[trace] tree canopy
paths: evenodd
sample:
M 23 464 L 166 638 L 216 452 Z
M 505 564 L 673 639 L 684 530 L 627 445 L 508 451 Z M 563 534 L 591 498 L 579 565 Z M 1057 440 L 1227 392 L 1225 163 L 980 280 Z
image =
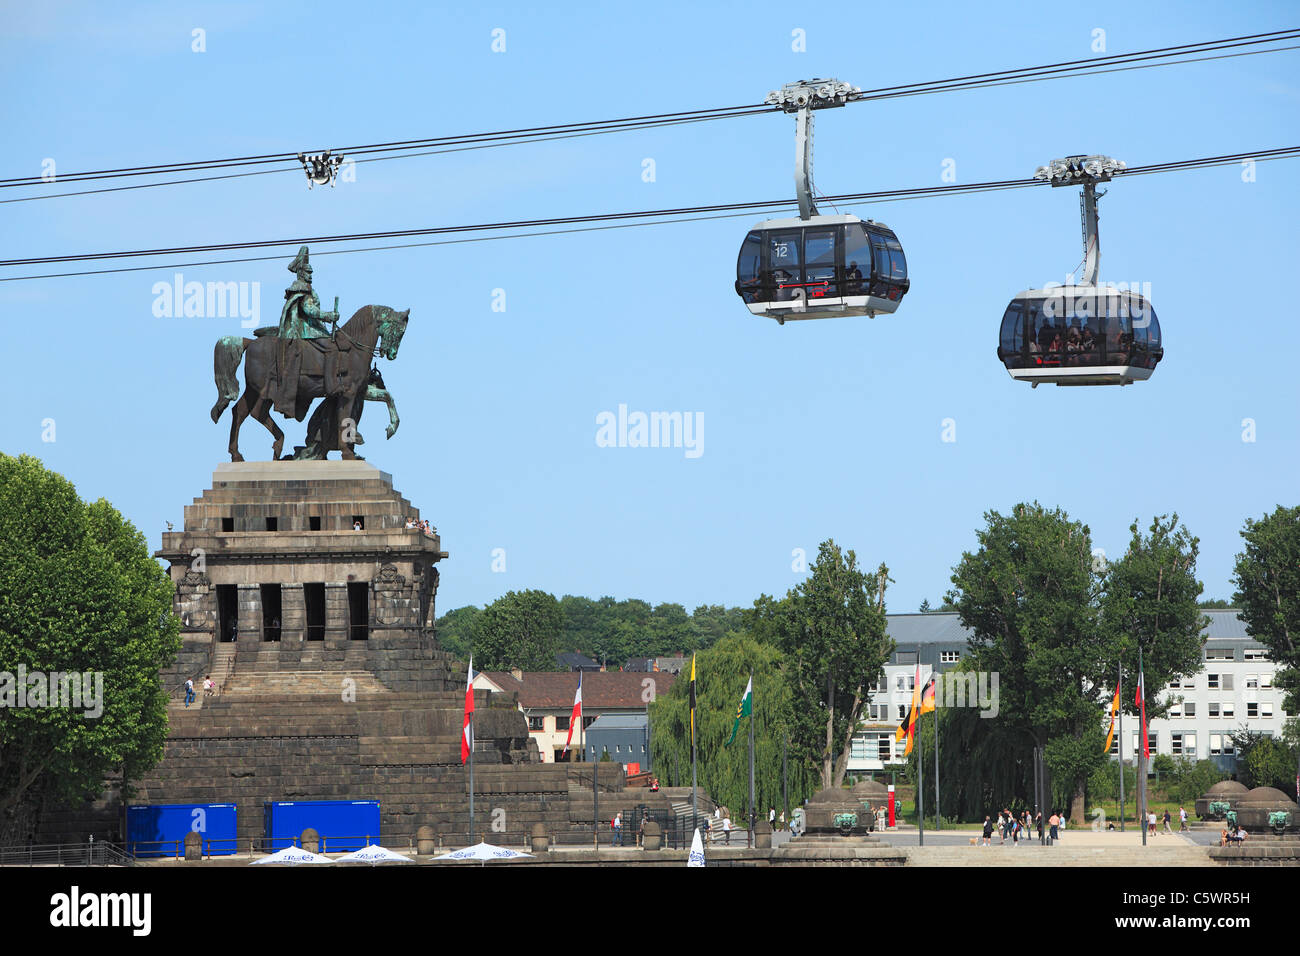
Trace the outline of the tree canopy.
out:
M 474 652 L 480 670 L 508 670 L 514 666 L 526 671 L 545 671 L 557 669 L 556 655 L 559 651 L 564 617 L 559 604 L 553 596 L 543 591 L 530 590 L 521 592 L 510 592 L 493 602 L 476 617 L 473 624 Z
M 159 671 L 173 663 L 180 645 L 179 622 L 172 613 L 172 583 L 150 554 L 144 537 L 105 500 L 83 503 L 72 484 L 31 457 L 14 458 L 0 454 L 0 672 L 15 676 L 21 666 L 27 672 L 102 675 L 102 712 L 65 706 L 0 707 L 0 843 L 28 840 L 37 825 L 39 808 L 47 802 L 74 802 L 99 797 L 110 774 L 121 774 L 127 786 L 161 760 L 167 728 L 166 698 Z
M 799 706 L 782 671 L 783 657 L 776 648 L 746 635 L 732 635 L 696 656 L 697 700 L 696 719 L 697 784 L 716 801 L 731 808 L 739 818 L 748 801 L 748 727 L 743 723 L 733 744 L 726 746 L 746 684 L 752 672 L 754 683 L 756 805 L 764 818 L 768 807 L 783 808 L 782 777 L 783 745 L 793 731 L 795 712 Z M 654 768 L 665 785 L 690 785 L 689 673 L 683 673 L 668 692 L 650 704 Z M 800 759 L 791 746 L 788 762 L 791 807 L 798 805 L 818 788 L 818 775 L 810 760 Z
M 887 567 L 882 563 L 873 575 L 859 570 L 854 550 L 844 552 L 832 539 L 821 543 L 817 559 L 806 578 L 781 601 L 774 601 L 765 595 L 757 599 L 753 615 L 756 635 L 773 641 L 784 654 L 787 677 L 798 700 L 804 703 L 797 714 L 796 735 L 801 747 L 816 755 L 821 767 L 821 787 L 840 787 L 846 771 L 853 737 L 869 695 L 869 687 L 876 682 L 895 645 L 886 635 L 885 592 L 889 580 Z
M 1269 648 L 1269 659 L 1279 665 L 1273 684 L 1286 693 L 1282 708 L 1292 715 L 1300 711 L 1300 506 L 1289 508 L 1279 506 L 1273 513 L 1258 520 L 1247 519 L 1241 534 L 1245 542 L 1245 550 L 1237 556 L 1234 577 L 1237 590 L 1234 599 L 1247 626 L 1247 633 Z

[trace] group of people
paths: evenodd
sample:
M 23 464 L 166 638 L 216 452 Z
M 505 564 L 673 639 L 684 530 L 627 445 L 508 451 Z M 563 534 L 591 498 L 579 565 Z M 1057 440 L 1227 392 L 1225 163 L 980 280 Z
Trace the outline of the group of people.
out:
M 433 537 L 436 533 L 436 529 L 426 520 L 417 519 L 413 516 L 406 518 L 405 529 L 410 530 L 419 529 L 423 534 Z
M 1244 842 L 1247 838 L 1247 832 L 1238 825 L 1234 826 L 1230 826 L 1221 830 L 1221 838 L 1220 847 L 1224 847 L 1230 844 L 1239 844 Z
M 1065 816 L 1053 811 L 1045 821 L 1041 812 L 1033 815 L 1028 809 L 1016 814 L 1006 808 L 997 815 L 996 822 L 986 814 L 982 832 L 983 846 L 990 846 L 993 833 L 997 830 L 1002 846 L 1009 838 L 1014 846 L 1022 840 L 1032 839 L 1035 833 L 1040 841 L 1044 838 L 1045 827 L 1051 840 L 1059 839 L 1060 830 L 1064 828 L 1066 820 Z
M 711 843 L 715 831 L 723 834 L 726 844 L 730 846 L 730 838 L 732 827 L 729 809 L 719 806 L 715 808 L 712 820 L 706 816 L 703 820 L 702 828 L 705 841 Z

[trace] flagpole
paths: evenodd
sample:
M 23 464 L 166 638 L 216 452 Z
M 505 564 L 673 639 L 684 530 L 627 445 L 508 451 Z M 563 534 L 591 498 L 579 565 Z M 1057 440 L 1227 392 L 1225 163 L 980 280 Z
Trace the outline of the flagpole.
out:
M 1117 690 L 1117 696 L 1121 702 L 1117 715 L 1119 741 L 1117 749 L 1119 757 L 1119 803 L 1120 831 L 1125 833 L 1125 793 L 1124 789 L 1125 763 L 1123 755 L 1123 743 L 1124 739 L 1122 717 L 1122 660 L 1118 667 Z
M 473 846 L 474 810 L 474 778 L 473 774 L 474 762 L 473 732 L 474 712 L 471 710 L 469 725 L 469 752 L 468 756 L 469 778 L 469 837 L 468 846 Z
M 937 682 L 936 684 L 935 694 L 936 698 L 936 706 L 933 712 L 934 716 L 935 748 L 935 784 L 936 798 L 935 802 L 936 816 L 936 831 L 941 829 L 940 798 L 939 779 L 939 749 L 938 708 L 937 704 L 938 696 Z
M 749 802 L 750 806 L 748 847 L 753 848 L 755 844 L 754 837 L 754 830 L 756 819 L 755 787 L 754 746 L 754 698 L 752 671 L 750 677 L 751 697 L 750 701 L 749 742 Z
M 924 762 L 923 757 L 923 751 L 918 751 L 916 797 L 919 833 L 919 846 L 924 846 L 923 771 Z M 916 733 L 919 745 L 920 726 L 918 721 Z M 919 701 L 914 705 L 919 707 Z
M 1136 756 L 1138 797 L 1137 797 L 1143 846 L 1147 846 L 1145 767 L 1144 757 L 1146 750 L 1147 740 L 1140 740 Z M 1138 690 L 1140 699 L 1139 714 L 1140 736 L 1146 733 L 1145 722 L 1141 719 L 1144 712 L 1145 695 L 1142 648 L 1139 640 L 1138 645 L 1139 677 L 1138 682 Z
M 695 712 L 695 655 L 693 654 L 692 661 L 690 687 L 690 697 L 691 747 L 692 793 L 691 797 L 692 807 L 692 830 L 698 828 L 697 784 L 696 763 Z

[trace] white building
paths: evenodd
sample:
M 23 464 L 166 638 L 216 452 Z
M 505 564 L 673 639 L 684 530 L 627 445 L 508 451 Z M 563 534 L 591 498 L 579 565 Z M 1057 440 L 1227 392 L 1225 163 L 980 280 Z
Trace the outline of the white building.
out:
M 1235 610 L 1204 610 L 1210 620 L 1200 673 L 1160 692 L 1160 701 L 1180 698 L 1166 717 L 1149 721 L 1151 753 L 1196 759 L 1212 759 L 1228 772 L 1236 768 L 1231 735 L 1243 729 L 1280 737 L 1287 715 L 1281 708 L 1283 694 L 1272 687 L 1276 666 L 1265 658 L 1266 648 L 1246 635 L 1245 625 Z M 904 743 L 895 743 L 894 736 L 909 707 L 918 662 L 923 686 L 936 669 L 941 673 L 955 665 L 967 651 L 967 633 L 954 613 L 888 615 L 888 633 L 898 648 L 884 669 L 884 680 L 874 691 L 851 747 L 848 773 L 869 773 L 903 760 Z M 1117 733 L 1112 754 L 1122 745 L 1125 760 L 1133 760 L 1140 741 L 1136 719 L 1125 716 L 1122 741 Z M 1125 675 L 1125 703 L 1131 703 L 1134 675 Z

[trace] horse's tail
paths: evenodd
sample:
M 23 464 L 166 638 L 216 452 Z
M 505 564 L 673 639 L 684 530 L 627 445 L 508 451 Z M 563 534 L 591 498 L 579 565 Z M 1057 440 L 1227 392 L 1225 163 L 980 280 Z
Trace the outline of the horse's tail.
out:
M 211 417 L 215 424 L 227 407 L 239 397 L 239 384 L 236 373 L 246 347 L 252 341 L 238 336 L 225 336 L 218 340 L 214 349 L 214 381 L 219 394 L 218 400 L 211 409 Z

